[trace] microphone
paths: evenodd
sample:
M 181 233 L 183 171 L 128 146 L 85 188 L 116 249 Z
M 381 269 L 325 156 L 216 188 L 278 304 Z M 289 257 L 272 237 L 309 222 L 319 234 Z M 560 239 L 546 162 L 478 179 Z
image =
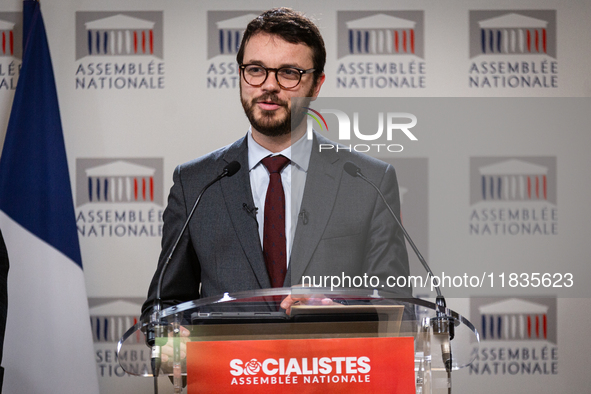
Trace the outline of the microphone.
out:
M 309 220 L 308 219 L 308 212 L 306 210 L 302 210 L 299 214 L 299 216 L 300 218 L 301 216 L 303 225 L 307 225 Z
M 356 176 L 361 175 L 361 171 L 359 167 L 353 163 L 348 161 L 348 162 L 345 163 L 343 168 L 347 173 L 353 177 L 358 177 Z
M 381 191 L 373 182 L 363 175 L 360 168 L 352 162 L 346 162 L 343 167 L 346 172 L 353 177 L 359 177 L 371 185 L 378 193 L 399 227 L 403 232 L 404 236 L 417 256 L 424 268 L 432 278 L 434 277 L 433 273 L 425 260 L 398 218 L 394 213 Z M 445 300 L 442 295 L 439 286 L 436 286 L 437 298 L 441 297 L 445 308 Z
M 204 192 L 212 185 L 225 177 L 230 177 L 237 173 L 240 170 L 241 166 L 237 161 L 234 161 L 225 166 L 221 174 L 203 188 L 197 198 L 178 236 L 164 265 L 160 274 L 158 284 L 155 304 L 161 304 L 161 291 L 164 274 L 181 239 L 199 203 Z
M 204 192 L 211 186 L 225 177 L 231 177 L 240 170 L 241 166 L 237 161 L 233 161 L 224 167 L 222 173 L 204 187 L 199 194 L 187 218 L 184 223 L 182 228 L 161 270 L 156 291 L 156 297 L 154 304 L 150 322 L 150 327 L 147 334 L 147 344 L 152 347 L 151 363 L 154 377 L 158 377 L 161 359 L 160 348 L 155 345 L 155 339 L 160 333 L 160 326 L 158 323 L 157 313 L 162 309 L 162 304 L 161 293 L 164 275 L 169 265 L 175 251 L 180 241 L 186 230 L 191 219 L 194 214 Z M 154 328 L 159 331 L 157 333 Z
M 245 202 L 244 204 L 243 202 L 243 208 L 248 214 L 252 216 L 256 219 L 256 216 L 258 212 L 258 207 L 255 206 L 251 207 Z
M 372 186 L 377 192 L 397 224 L 402 231 L 405 238 L 408 242 L 429 276 L 434 277 L 433 273 L 426 261 L 421 254 L 408 233 L 391 208 L 381 191 L 373 182 L 363 175 L 360 168 L 352 162 L 346 162 L 343 167 L 346 172 L 353 177 L 359 177 Z M 453 318 L 445 315 L 446 303 L 445 299 L 442 294 L 439 286 L 435 286 L 436 293 L 437 317 L 433 321 L 433 330 L 437 334 L 449 333 L 451 341 L 454 337 L 454 327 Z M 443 349 L 443 354 L 446 371 L 451 372 L 451 347 Z
M 237 173 L 240 169 L 241 167 L 240 163 L 236 161 L 232 161 L 227 165 L 224 168 L 222 173 L 216 181 L 224 177 L 230 177 Z

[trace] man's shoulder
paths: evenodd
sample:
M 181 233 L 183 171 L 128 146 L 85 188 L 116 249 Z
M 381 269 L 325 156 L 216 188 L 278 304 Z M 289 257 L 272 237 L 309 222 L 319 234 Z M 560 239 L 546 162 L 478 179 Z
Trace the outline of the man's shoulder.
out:
M 184 172 L 193 170 L 202 171 L 210 169 L 217 169 L 220 165 L 224 166 L 229 162 L 236 160 L 242 149 L 246 149 L 246 137 L 243 137 L 233 143 L 206 154 L 202 156 L 179 165 L 179 170 Z

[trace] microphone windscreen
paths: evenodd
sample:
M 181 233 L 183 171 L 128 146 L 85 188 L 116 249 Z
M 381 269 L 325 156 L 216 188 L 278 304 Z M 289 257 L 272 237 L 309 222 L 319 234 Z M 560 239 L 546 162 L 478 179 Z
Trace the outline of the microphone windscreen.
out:
M 232 176 L 240 170 L 241 166 L 239 162 L 235 161 L 234 161 L 230 163 L 225 167 L 224 168 L 224 173 L 225 171 L 227 177 L 231 177 Z
M 357 177 L 359 172 L 360 172 L 360 168 L 358 166 L 351 162 L 346 162 L 344 165 L 344 169 L 347 173 L 353 177 Z

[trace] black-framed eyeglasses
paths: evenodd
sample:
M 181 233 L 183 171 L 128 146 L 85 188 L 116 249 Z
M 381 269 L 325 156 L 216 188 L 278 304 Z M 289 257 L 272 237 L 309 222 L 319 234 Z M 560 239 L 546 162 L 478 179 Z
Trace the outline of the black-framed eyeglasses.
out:
M 269 71 L 275 72 L 275 77 L 280 87 L 286 90 L 293 89 L 298 86 L 301 81 L 302 75 L 311 73 L 315 71 L 314 68 L 305 70 L 293 67 L 272 68 L 268 68 L 261 65 L 253 64 L 245 64 L 239 66 L 242 75 L 246 83 L 254 87 L 259 87 L 263 85 L 268 77 Z

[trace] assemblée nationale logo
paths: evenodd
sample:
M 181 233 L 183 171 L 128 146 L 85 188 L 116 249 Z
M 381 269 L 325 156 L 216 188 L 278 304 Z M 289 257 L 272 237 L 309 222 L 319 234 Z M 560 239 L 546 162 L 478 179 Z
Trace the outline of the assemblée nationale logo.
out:
M 558 371 L 557 322 L 557 298 L 541 297 L 516 297 L 514 298 L 471 298 L 470 303 L 471 320 L 476 323 L 482 341 L 480 348 L 474 350 L 476 358 L 469 368 L 470 374 L 481 375 L 556 375 Z
M 471 208 L 469 230 L 470 235 L 557 235 L 558 229 L 557 187 L 556 157 L 471 157 L 470 162 L 470 196 Z
M 336 88 L 347 89 L 417 89 L 426 88 L 426 64 L 424 60 L 424 11 L 399 11 L 385 10 L 383 11 L 337 11 L 338 46 L 337 50 L 339 62 L 337 66 Z
M 126 339 L 124 349 L 116 356 L 117 343 L 129 329 L 139 322 L 139 313 L 143 300 L 128 298 L 117 299 L 107 298 L 89 298 L 90 318 L 98 373 L 100 377 L 122 377 L 127 375 L 125 371 L 139 374 L 149 373 L 150 349 L 145 346 L 144 337 L 139 331 Z
M 248 23 L 259 15 L 261 11 L 207 11 L 207 56 L 208 62 L 206 76 L 206 88 L 213 89 L 237 88 L 239 81 L 238 65 L 236 61 L 236 57 L 244 32 Z
M 76 67 L 75 80 L 76 89 L 87 90 L 164 89 L 165 74 L 163 56 L 163 11 L 103 12 L 81 12 L 76 12 L 76 59 L 78 63 Z
M 88 159 L 78 158 L 76 162 L 76 189 L 77 225 L 79 235 L 83 237 L 122 237 L 161 236 L 163 197 L 163 160 L 159 158 L 136 158 Z
M 0 92 L 8 90 L 15 90 L 20 70 L 22 54 L 22 13 L 18 12 L 0 12 Z
M 470 33 L 470 45 L 469 49 L 471 61 L 469 76 L 469 87 L 474 88 L 558 88 L 558 79 L 556 10 L 515 10 L 493 11 L 485 11 L 470 11 L 469 17 Z

